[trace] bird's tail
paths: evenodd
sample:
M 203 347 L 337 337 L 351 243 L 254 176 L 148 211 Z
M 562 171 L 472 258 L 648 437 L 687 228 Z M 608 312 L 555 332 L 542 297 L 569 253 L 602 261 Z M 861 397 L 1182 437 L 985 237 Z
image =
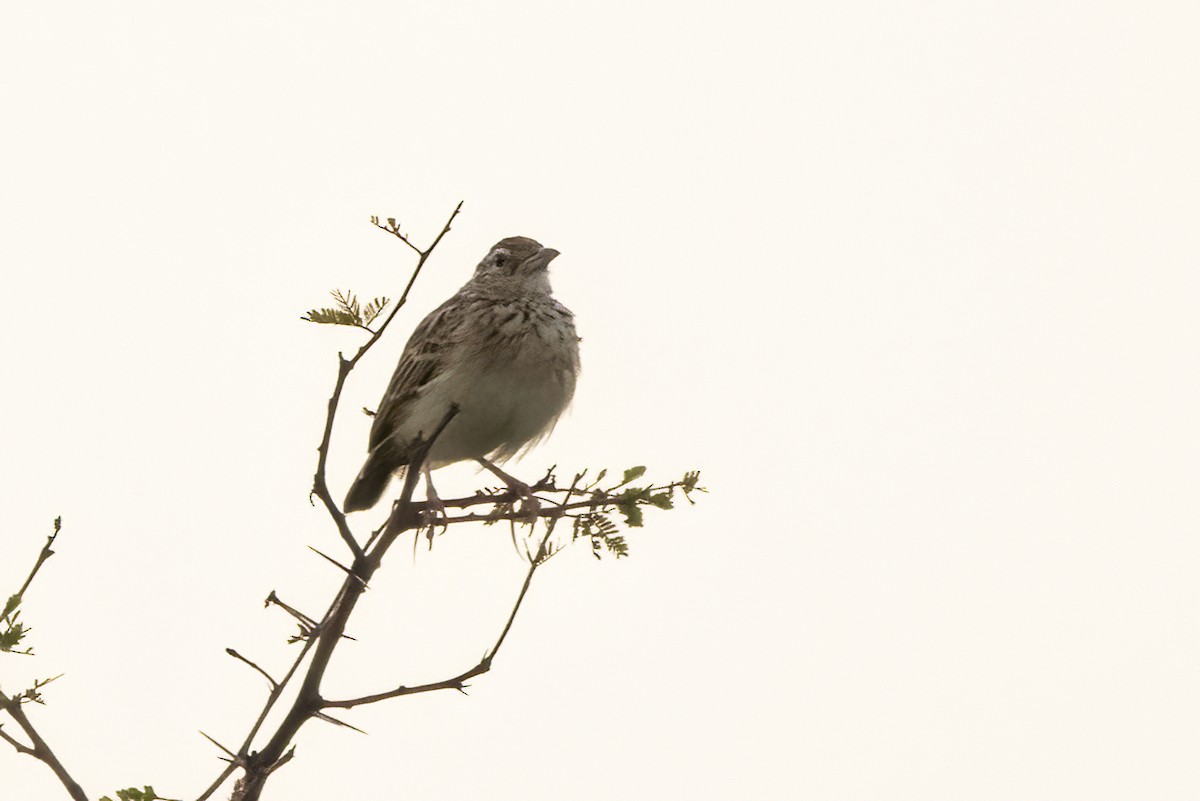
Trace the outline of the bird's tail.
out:
M 402 474 L 403 470 L 396 471 L 394 461 L 380 453 L 380 449 L 372 451 L 362 469 L 350 487 L 343 505 L 344 513 L 349 513 L 372 508 L 378 502 L 394 475 Z

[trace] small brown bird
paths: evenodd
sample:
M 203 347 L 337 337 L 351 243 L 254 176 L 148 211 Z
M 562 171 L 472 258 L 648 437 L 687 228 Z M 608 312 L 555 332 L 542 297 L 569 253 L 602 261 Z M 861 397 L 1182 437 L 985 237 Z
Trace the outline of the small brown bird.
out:
M 417 325 L 406 346 L 376 414 L 369 439 L 369 456 L 346 496 L 344 508 L 347 513 L 371 508 L 377 503 L 394 475 L 402 475 L 415 459 L 422 438 L 432 436 L 453 403 L 460 409 L 436 440 L 426 461 L 426 470 L 473 458 L 537 506 L 528 487 L 494 466 L 546 438 L 571 401 L 579 369 L 579 346 L 571 312 L 552 297 L 547 266 L 560 253 L 526 237 L 509 237 L 494 245 L 465 286 Z

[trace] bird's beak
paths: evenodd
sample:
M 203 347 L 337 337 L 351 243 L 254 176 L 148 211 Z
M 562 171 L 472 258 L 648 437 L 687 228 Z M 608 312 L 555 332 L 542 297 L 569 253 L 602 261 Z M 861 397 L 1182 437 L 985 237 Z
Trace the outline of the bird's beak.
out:
M 541 248 L 538 252 L 527 258 L 525 264 L 531 267 L 546 269 L 551 261 L 555 258 L 560 255 L 560 252 L 551 248 Z

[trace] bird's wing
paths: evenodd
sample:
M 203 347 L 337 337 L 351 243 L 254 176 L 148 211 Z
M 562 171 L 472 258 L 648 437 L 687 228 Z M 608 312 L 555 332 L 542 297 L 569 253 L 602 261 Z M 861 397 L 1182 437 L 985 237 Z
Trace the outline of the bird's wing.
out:
M 391 435 L 407 415 L 407 410 L 425 385 L 439 374 L 446 365 L 448 350 L 460 340 L 465 309 L 460 297 L 456 295 L 429 314 L 414 330 L 408 341 L 375 416 L 368 445 L 372 450 Z

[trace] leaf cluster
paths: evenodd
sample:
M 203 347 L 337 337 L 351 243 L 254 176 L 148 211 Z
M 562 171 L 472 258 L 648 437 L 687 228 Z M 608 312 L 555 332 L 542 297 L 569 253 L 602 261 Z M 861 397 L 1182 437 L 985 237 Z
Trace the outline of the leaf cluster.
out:
M 8 652 L 28 655 L 32 654 L 32 648 L 17 648 L 30 630 L 20 620 L 20 604 L 23 597 L 19 594 L 14 594 L 7 599 L 3 611 L 0 615 L 0 652 Z
M 64 674 L 59 675 L 46 679 L 35 680 L 34 685 L 18 694 L 12 696 L 12 700 L 20 704 L 31 702 L 40 704 L 44 704 L 44 700 L 40 692 L 41 688 L 58 679 Z
M 700 471 L 689 471 L 678 481 L 662 486 L 640 486 L 633 484 L 645 474 L 647 467 L 638 465 L 625 470 L 619 483 L 604 489 L 598 488 L 609 471 L 601 470 L 591 484 L 584 488 L 598 503 L 593 510 L 574 518 L 573 540 L 590 538 L 594 555 L 599 559 L 605 551 L 618 559 L 629 554 L 628 543 L 611 517 L 613 513 L 621 515 L 625 528 L 638 528 L 644 525 L 643 506 L 650 506 L 665 510 L 674 508 L 675 492 L 682 492 L 690 503 L 694 503 L 689 495 L 693 491 L 707 491 L 698 486 Z
M 353 292 L 335 289 L 330 293 L 336 302 L 336 307 L 327 307 L 308 311 L 301 319 L 312 323 L 341 325 L 362 328 L 370 330 L 369 326 L 380 314 L 390 301 L 387 297 L 377 297 L 363 305 Z

